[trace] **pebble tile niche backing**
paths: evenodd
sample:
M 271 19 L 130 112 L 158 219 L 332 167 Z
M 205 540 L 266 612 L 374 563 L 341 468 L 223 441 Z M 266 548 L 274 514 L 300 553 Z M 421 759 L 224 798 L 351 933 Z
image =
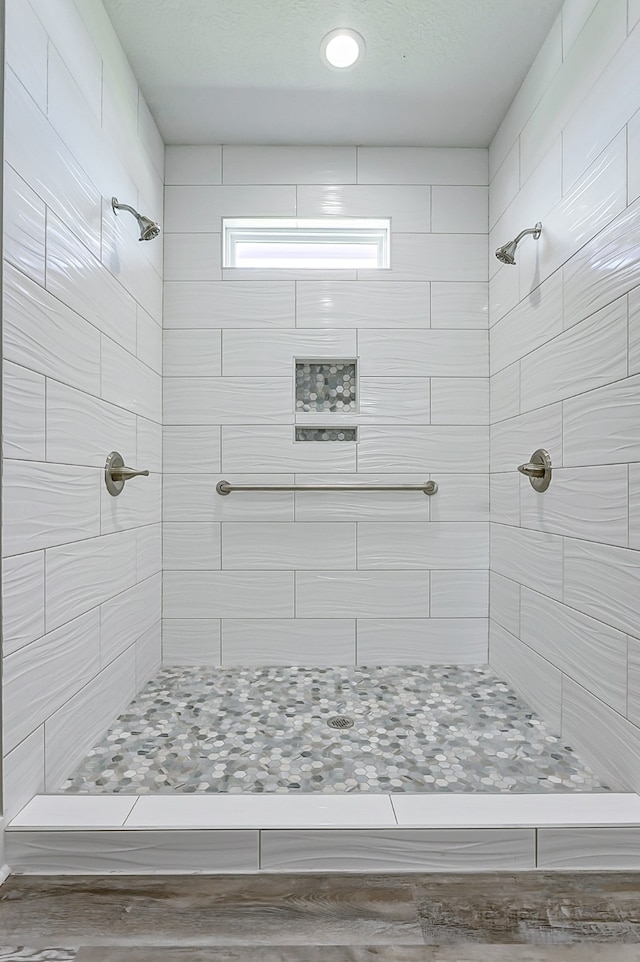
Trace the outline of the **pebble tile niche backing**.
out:
M 296 360 L 296 412 L 351 413 L 355 411 L 357 403 L 356 388 L 356 360 L 332 360 Z

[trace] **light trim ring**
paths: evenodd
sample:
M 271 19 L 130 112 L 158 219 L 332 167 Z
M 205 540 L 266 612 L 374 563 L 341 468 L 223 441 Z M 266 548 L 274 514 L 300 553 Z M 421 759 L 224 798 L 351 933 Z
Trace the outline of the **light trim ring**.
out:
M 340 70 L 350 69 L 362 60 L 365 50 L 365 43 L 363 37 L 355 30 L 348 28 L 338 28 L 329 32 L 323 39 L 321 45 L 321 54 L 324 61 L 331 69 Z

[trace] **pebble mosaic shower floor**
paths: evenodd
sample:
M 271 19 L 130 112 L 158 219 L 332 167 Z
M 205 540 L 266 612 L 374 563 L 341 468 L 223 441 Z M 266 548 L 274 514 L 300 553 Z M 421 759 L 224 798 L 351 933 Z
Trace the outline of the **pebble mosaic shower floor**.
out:
M 272 667 L 260 668 L 164 668 L 141 692 L 61 789 L 73 793 L 222 793 L 297 792 L 540 792 L 606 791 L 610 790 L 488 667 L 383 667 L 331 668 Z M 353 728 L 333 730 L 326 722 L 338 714 L 353 719 Z

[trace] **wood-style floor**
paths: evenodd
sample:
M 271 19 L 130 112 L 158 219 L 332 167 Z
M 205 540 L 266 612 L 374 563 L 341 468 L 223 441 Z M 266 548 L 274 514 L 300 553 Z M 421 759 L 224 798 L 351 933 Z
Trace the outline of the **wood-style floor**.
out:
M 640 873 L 522 873 L 518 874 L 428 875 L 318 875 L 11 877 L 0 889 L 0 958 L 10 958 L 8 947 L 81 949 L 76 962 L 292 962 L 508 962 L 640 962 Z

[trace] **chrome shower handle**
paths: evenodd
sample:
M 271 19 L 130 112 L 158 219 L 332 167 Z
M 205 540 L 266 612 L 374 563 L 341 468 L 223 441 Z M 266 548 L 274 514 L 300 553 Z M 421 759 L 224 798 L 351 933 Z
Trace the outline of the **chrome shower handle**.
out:
M 122 457 L 119 452 L 113 451 L 107 457 L 105 465 L 105 484 L 109 493 L 116 498 L 123 490 L 126 482 L 132 478 L 142 476 L 149 476 L 149 470 L 138 471 L 125 465 Z
M 149 470 L 136 471 L 136 470 L 123 465 L 122 467 L 113 467 L 111 470 L 111 477 L 117 481 L 126 481 L 139 476 L 149 476 Z
M 545 473 L 545 468 L 543 465 L 531 462 L 517 466 L 517 470 L 527 476 L 537 478 L 543 477 Z

